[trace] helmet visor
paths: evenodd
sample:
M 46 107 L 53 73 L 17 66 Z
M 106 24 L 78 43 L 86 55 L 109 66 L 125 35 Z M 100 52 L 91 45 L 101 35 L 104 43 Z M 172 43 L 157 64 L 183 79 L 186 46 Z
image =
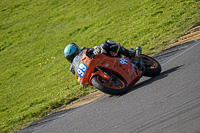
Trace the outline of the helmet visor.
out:
M 72 63 L 75 56 L 74 57 L 75 54 L 71 55 L 67 55 L 66 58 L 70 63 Z

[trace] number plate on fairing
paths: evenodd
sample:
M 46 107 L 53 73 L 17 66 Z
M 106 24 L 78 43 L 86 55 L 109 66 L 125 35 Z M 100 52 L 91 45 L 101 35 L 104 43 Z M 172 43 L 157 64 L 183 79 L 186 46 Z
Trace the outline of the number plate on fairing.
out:
M 79 66 L 78 70 L 77 71 L 78 77 L 79 75 L 82 79 L 83 78 L 86 71 L 87 71 L 88 67 L 82 62 Z

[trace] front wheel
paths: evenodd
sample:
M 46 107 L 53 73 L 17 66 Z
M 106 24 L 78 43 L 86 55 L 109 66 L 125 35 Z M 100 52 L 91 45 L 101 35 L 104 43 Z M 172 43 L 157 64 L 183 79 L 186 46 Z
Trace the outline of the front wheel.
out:
M 146 55 L 140 54 L 142 55 L 140 55 L 144 63 L 145 67 L 145 69 L 144 76 L 153 77 L 154 77 L 160 74 L 161 70 L 161 66 L 158 61 L 157 61 L 153 58 Z
M 95 88 L 96 87 L 99 90 L 105 93 L 115 95 L 121 95 L 127 92 L 128 88 L 125 82 L 122 80 L 118 78 L 114 81 L 109 81 L 105 79 L 98 75 L 97 75 L 93 77 L 92 76 L 91 82 Z

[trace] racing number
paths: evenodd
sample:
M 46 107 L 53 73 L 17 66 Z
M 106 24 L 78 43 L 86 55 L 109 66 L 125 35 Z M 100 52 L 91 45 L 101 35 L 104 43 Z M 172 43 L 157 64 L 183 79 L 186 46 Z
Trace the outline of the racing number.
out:
M 79 74 L 82 78 L 84 76 L 84 72 L 82 70 L 78 69 L 77 74 L 78 72 L 78 76 Z
M 83 78 L 85 73 L 87 69 L 87 66 L 85 64 L 81 63 L 79 66 L 78 71 L 77 69 L 77 74 L 81 77 Z
M 120 63 L 126 65 L 128 65 L 129 60 L 128 59 L 120 58 Z

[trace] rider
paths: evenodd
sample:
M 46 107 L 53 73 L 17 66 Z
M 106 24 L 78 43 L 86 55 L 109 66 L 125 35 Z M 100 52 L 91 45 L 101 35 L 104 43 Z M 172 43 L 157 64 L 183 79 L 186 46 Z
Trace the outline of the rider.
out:
M 135 55 L 135 51 L 129 51 L 129 50 L 124 48 L 123 46 L 119 45 L 119 43 L 115 43 L 114 41 L 107 40 L 109 41 L 105 41 L 101 44 L 101 48 L 100 46 L 96 46 L 91 48 L 88 48 L 82 47 L 80 50 L 79 46 L 74 43 L 71 43 L 65 47 L 64 52 L 65 58 L 71 63 L 69 71 L 70 70 L 74 75 L 75 73 L 74 66 L 72 64 L 73 60 L 82 50 L 87 49 L 89 55 L 93 55 L 91 54 L 97 55 L 99 53 L 103 53 L 109 56 L 113 56 L 113 53 L 116 53 L 120 55 L 121 54 L 127 57 L 134 57 Z

